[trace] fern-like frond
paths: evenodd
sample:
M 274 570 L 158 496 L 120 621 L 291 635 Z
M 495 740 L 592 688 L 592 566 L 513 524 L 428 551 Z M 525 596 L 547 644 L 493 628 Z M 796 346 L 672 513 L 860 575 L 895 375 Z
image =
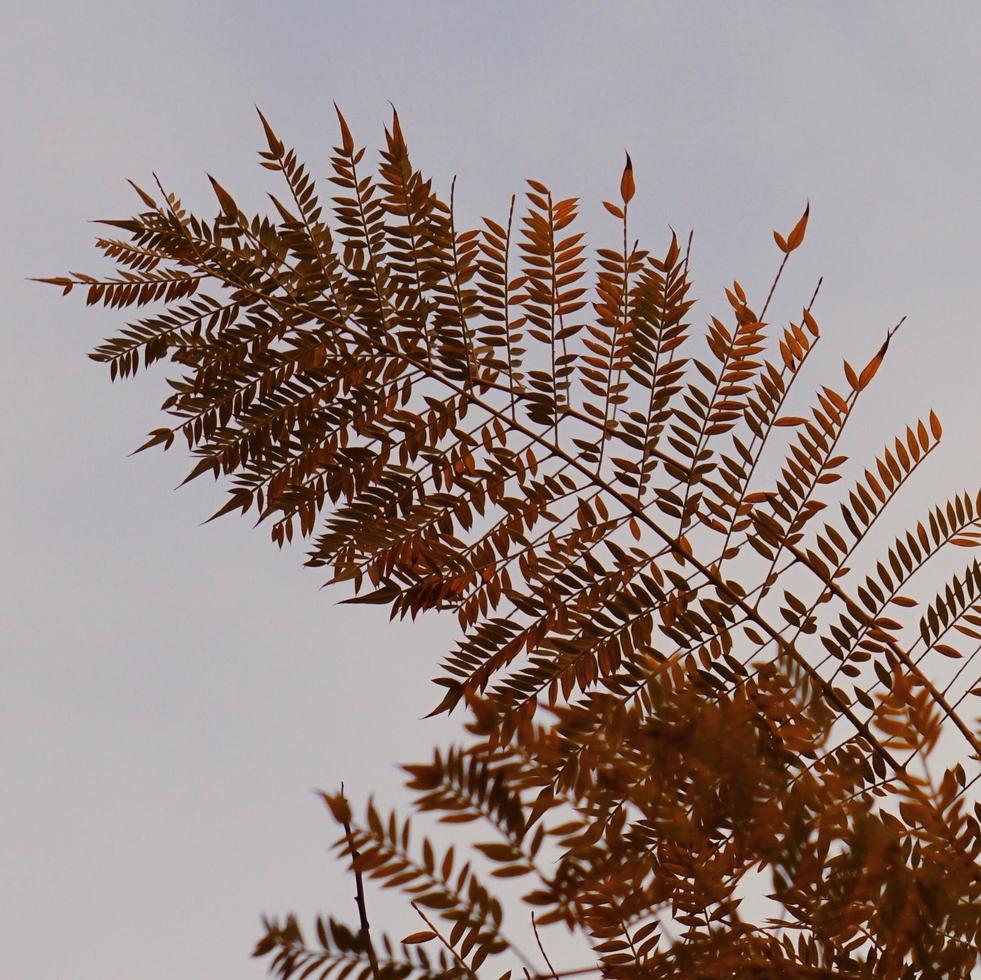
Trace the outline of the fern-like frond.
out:
M 935 749 L 948 731 L 974 766 L 981 748 L 961 705 L 980 690 L 968 671 L 981 646 L 981 582 L 975 562 L 936 592 L 924 570 L 941 551 L 981 544 L 981 499 L 956 493 L 909 527 L 892 518 L 908 482 L 919 479 L 942 435 L 932 411 L 869 461 L 849 459 L 851 432 L 897 327 L 858 371 L 846 361 L 843 380 L 811 382 L 817 290 L 792 322 L 769 314 L 784 267 L 805 238 L 809 209 L 778 245 L 780 266 L 761 304 L 737 281 L 724 291 L 723 309 L 696 318 L 688 248 L 674 236 L 654 250 L 633 239 L 634 166 L 629 158 L 621 177 L 614 246 L 591 249 L 578 223 L 578 201 L 533 180 L 500 221 L 485 217 L 479 229 L 460 227 L 454 182 L 446 201 L 411 160 L 398 115 L 387 128 L 376 173 L 338 110 L 340 136 L 330 160 L 331 202 L 320 201 L 314 178 L 263 117 L 262 165 L 281 180 L 271 215 L 248 216 L 214 178 L 217 215 L 198 218 L 158 182 L 155 196 L 134 185 L 144 209 L 96 243 L 117 270 L 105 277 L 74 273 L 44 280 L 105 307 L 145 311 L 92 353 L 117 378 L 164 360 L 176 366 L 164 410 L 171 416 L 140 448 L 185 441 L 196 460 L 188 479 L 210 474 L 228 481 L 229 497 L 216 513 L 247 512 L 280 543 L 307 538 L 310 565 L 353 590 L 348 601 L 386 606 L 394 618 L 450 610 L 463 634 L 440 668 L 441 712 L 465 705 L 476 741 L 408 769 L 419 807 L 447 822 L 488 821 L 497 837 L 475 847 L 493 877 L 534 880 L 525 898 L 542 926 L 563 921 L 583 932 L 605 977 L 772 976 L 968 976 L 981 933 L 978 824 L 965 805 L 974 780 L 959 763 L 935 774 Z M 385 939 L 377 949 L 332 918 L 317 921 L 318 948 L 308 946 L 295 919 L 269 923 L 259 947 L 277 976 L 472 976 L 486 959 L 514 952 L 502 933 L 503 905 L 452 847 L 410 849 L 410 822 L 369 809 L 336 846 L 358 876 L 401 891 L 448 927 L 399 947 Z M 779 905 L 781 917 L 748 923 L 738 906 L 754 881 Z M 888 538 L 878 558 L 854 564 L 873 531 Z M 786 414 L 813 383 L 809 408 Z M 951 643 L 953 635 L 978 643 L 972 654 Z M 935 669 L 958 660 L 952 678 Z

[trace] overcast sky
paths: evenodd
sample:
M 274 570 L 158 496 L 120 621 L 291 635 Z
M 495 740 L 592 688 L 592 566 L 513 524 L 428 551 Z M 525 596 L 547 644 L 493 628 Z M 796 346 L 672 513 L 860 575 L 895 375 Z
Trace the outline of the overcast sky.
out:
M 562 195 L 583 195 L 594 243 L 616 231 L 597 201 L 615 195 L 626 147 L 636 167 L 635 229 L 660 248 L 670 227 L 695 230 L 696 324 L 725 307 L 721 289 L 735 277 L 759 297 L 777 266 L 770 230 L 789 230 L 809 198 L 813 213 L 805 249 L 794 256 L 776 312 L 797 313 L 819 275 L 826 277 L 817 312 L 827 335 L 820 361 L 837 379 L 842 355 L 862 364 L 900 315 L 909 315 L 851 448 L 878 449 L 893 427 L 936 408 L 947 430 L 931 478 L 910 489 L 911 510 L 939 490 L 977 487 L 981 356 L 979 251 L 981 148 L 981 6 L 975 3 L 567 2 L 122 2 L 38 0 L 9 8 L 0 41 L 5 113 L 2 142 L 4 327 L 0 723 L 0 975 L 25 980 L 252 980 L 265 972 L 248 958 L 262 912 L 325 910 L 352 919 L 351 887 L 326 853 L 333 827 L 311 791 L 346 781 L 351 798 L 403 802 L 396 762 L 418 760 L 454 726 L 418 720 L 436 700 L 428 679 L 453 630 L 438 623 L 390 628 L 375 608 L 341 607 L 296 550 L 279 554 L 262 531 L 234 519 L 198 526 L 223 499 L 204 481 L 174 493 L 188 466 L 180 451 L 126 458 L 158 419 L 162 375 L 116 386 L 84 354 L 119 325 L 119 316 L 25 281 L 26 276 L 98 269 L 88 219 L 127 216 L 136 206 L 124 178 L 148 183 L 153 169 L 191 204 L 213 209 L 204 172 L 212 172 L 243 202 L 256 202 L 276 178 L 254 164 L 261 139 L 254 103 L 321 175 L 335 137 L 331 100 L 342 105 L 359 141 L 378 146 L 391 100 L 397 104 L 414 159 L 444 185 L 454 173 L 464 213 L 499 215 L 526 176 L 546 180 Z M 376 925 L 383 925 L 393 904 L 373 895 Z

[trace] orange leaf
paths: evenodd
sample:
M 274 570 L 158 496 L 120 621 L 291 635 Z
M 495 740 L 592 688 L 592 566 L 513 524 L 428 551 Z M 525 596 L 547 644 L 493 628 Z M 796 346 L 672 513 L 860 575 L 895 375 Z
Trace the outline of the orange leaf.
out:
M 72 280 L 66 277 L 34 277 L 33 281 L 51 284 L 62 288 L 63 295 L 67 295 L 72 289 L 74 284 Z
M 874 356 L 862 371 L 858 379 L 857 390 L 861 391 L 871 382 L 878 370 L 883 360 L 883 356 L 881 352 Z
M 238 213 L 238 208 L 233 198 L 214 178 L 209 175 L 209 179 L 211 183 L 222 210 L 230 217 L 237 217 Z
M 808 203 L 802 216 L 788 236 L 786 242 L 786 250 L 788 253 L 796 249 L 803 243 L 809 215 L 809 203 Z
M 911 608 L 917 606 L 917 601 L 909 597 L 899 595 L 895 595 L 891 601 L 895 604 L 907 608 Z
M 404 945 L 420 944 L 430 941 L 437 937 L 434 932 L 427 930 L 413 933 L 405 937 L 400 941 Z
M 258 106 L 255 107 L 258 114 L 265 132 L 270 152 L 278 157 L 283 155 L 284 150 L 284 144 L 278 139 Z
M 625 168 L 621 180 L 620 189 L 621 195 L 624 205 L 628 204 L 635 193 L 635 184 L 632 163 L 629 153 L 627 153 Z
M 339 107 L 334 103 L 335 111 L 337 115 L 340 127 L 342 140 L 342 146 L 346 154 L 352 154 L 355 145 L 353 137 Z
M 340 824 L 350 824 L 352 817 L 350 807 L 345 797 L 339 794 L 333 795 L 332 794 L 320 793 L 320 795 L 329 808 L 334 819 Z
M 400 122 L 397 111 L 393 104 L 392 109 L 393 114 L 392 133 L 393 139 L 398 146 L 404 149 L 405 143 L 400 124 Z

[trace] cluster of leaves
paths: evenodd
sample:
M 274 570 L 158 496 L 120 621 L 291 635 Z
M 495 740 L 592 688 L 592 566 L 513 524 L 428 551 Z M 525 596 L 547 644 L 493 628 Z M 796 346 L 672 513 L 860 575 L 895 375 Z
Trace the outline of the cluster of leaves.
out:
M 819 386 L 809 410 L 786 414 L 821 332 L 811 299 L 795 320 L 777 328 L 765 319 L 784 265 L 805 239 L 808 211 L 786 236 L 774 233 L 783 260 L 759 313 L 738 281 L 725 290 L 728 309 L 691 331 L 690 238 L 651 252 L 630 240 L 634 169 L 628 157 L 616 201 L 603 202 L 617 225 L 613 243 L 588 254 L 574 199 L 556 199 L 545 184 L 531 180 L 522 206 L 512 197 L 506 220 L 460 230 L 452 190 L 447 204 L 412 164 L 395 114 L 374 176 L 339 111 L 340 138 L 331 161 L 332 221 L 311 176 L 265 120 L 261 163 L 285 182 L 272 216 L 249 217 L 214 179 L 219 211 L 211 220 L 189 214 L 174 193 L 138 191 L 144 210 L 106 225 L 128 236 L 97 241 L 119 271 L 108 279 L 75 274 L 45 280 L 113 308 L 163 303 L 92 354 L 122 378 L 165 358 L 181 368 L 164 407 L 175 423 L 152 431 L 143 449 L 184 438 L 197 459 L 188 479 L 209 473 L 232 483 L 221 513 L 252 511 L 280 545 L 299 535 L 310 541 L 309 563 L 354 589 L 353 602 L 386 604 L 395 618 L 441 609 L 457 616 L 462 636 L 441 667 L 439 711 L 466 710 L 468 738 L 407 771 L 419 807 L 447 823 L 484 821 L 495 836 L 472 850 L 494 879 L 526 879 L 536 927 L 562 923 L 588 940 L 592 970 L 607 977 L 968 977 L 981 941 L 981 828 L 970 806 L 980 745 L 960 706 L 981 690 L 970 669 L 981 648 L 981 571 L 974 560 L 930 598 L 921 572 L 941 552 L 981 545 L 981 494 L 958 493 L 894 536 L 880 556 L 854 556 L 942 437 L 937 416 L 902 421 L 900 434 L 866 466 L 849 466 L 841 440 L 887 353 L 894 329 L 863 365 Z M 369 809 L 360 823 L 339 794 L 326 798 L 343 831 L 336 848 L 359 878 L 404 892 L 428 927 L 400 942 L 371 938 L 361 898 L 359 929 L 320 919 L 311 945 L 294 918 L 270 922 L 257 949 L 277 976 L 469 977 L 513 955 L 541 973 L 502 933 L 503 905 L 451 847 L 411 846 L 410 821 Z M 943 736 L 964 746 L 945 767 L 933 751 Z M 767 897 L 747 902 L 755 882 Z

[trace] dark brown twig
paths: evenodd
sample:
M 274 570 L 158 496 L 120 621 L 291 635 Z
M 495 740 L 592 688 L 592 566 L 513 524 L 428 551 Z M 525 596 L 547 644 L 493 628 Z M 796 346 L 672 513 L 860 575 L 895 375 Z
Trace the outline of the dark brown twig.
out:
M 443 945 L 450 953 L 461 968 L 474 980 L 478 980 L 477 976 L 470 968 L 449 942 L 445 939 L 437 927 L 425 914 L 414 901 L 410 903 L 412 907 Z
M 370 927 L 367 914 L 362 874 L 357 865 L 358 853 L 354 846 L 352 830 L 349 822 L 345 821 L 343 825 L 356 882 L 356 894 L 355 899 L 358 909 L 360 924 L 360 933 L 365 945 L 369 958 L 373 980 L 378 980 L 379 972 L 377 959 L 370 935 Z M 344 795 L 344 787 L 342 782 L 341 787 L 341 795 Z
M 545 950 L 540 936 L 534 911 L 531 914 L 531 920 L 536 941 L 550 973 L 554 980 L 558 980 L 558 975 Z

